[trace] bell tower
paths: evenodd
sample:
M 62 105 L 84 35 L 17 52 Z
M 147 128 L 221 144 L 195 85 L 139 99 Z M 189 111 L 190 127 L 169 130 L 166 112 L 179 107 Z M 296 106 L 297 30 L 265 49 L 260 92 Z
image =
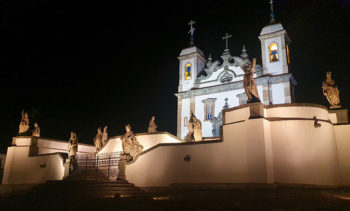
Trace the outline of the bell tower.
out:
M 259 38 L 261 42 L 262 59 L 263 69 L 263 74 L 273 75 L 277 75 L 289 73 L 289 66 L 290 62 L 289 55 L 289 46 L 290 40 L 288 36 L 281 23 L 276 23 L 274 14 L 273 9 L 273 0 L 270 1 L 271 6 L 270 23 L 262 29 Z
M 205 67 L 206 60 L 204 55 L 202 51 L 194 45 L 194 38 L 193 34 L 195 30 L 196 29 L 192 26 L 196 23 L 192 20 L 187 24 L 190 25 L 190 30 L 191 31 L 187 32 L 191 34 L 190 41 L 190 45 L 189 47 L 182 50 L 178 58 L 179 60 L 179 81 L 178 92 L 188 91 L 194 87 L 198 73 Z

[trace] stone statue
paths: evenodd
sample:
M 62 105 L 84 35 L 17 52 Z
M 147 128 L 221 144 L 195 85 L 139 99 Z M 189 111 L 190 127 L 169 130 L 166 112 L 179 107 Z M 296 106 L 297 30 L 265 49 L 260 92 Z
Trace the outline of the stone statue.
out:
M 148 133 L 152 133 L 159 132 L 157 130 L 157 126 L 155 122 L 155 116 L 152 116 L 151 120 L 150 120 L 148 129 Z
M 19 126 L 19 130 L 18 135 L 21 136 L 25 136 L 30 135 L 29 128 L 30 127 L 29 124 L 29 120 L 28 113 L 24 112 L 24 110 L 22 110 L 22 114 L 21 121 Z
M 189 121 L 188 124 L 188 133 L 185 138 L 185 141 L 201 141 L 202 139 L 202 125 L 200 120 L 196 118 L 196 116 L 191 111 L 191 116 Z
M 107 144 L 108 140 L 108 129 L 107 131 L 108 127 L 106 126 L 105 126 L 103 131 L 102 142 L 102 146 L 105 146 Z
M 130 156 L 134 157 L 143 151 L 143 147 L 137 140 L 133 132 L 132 132 L 130 124 L 128 124 L 125 126 L 126 132 L 122 138 L 122 143 L 123 153 Z
M 340 104 L 339 91 L 337 86 L 335 85 L 335 81 L 331 79 L 331 72 L 327 72 L 326 79 L 327 80 L 322 83 L 322 88 L 323 94 L 327 99 L 330 104 L 330 109 L 338 108 L 342 107 L 338 104 Z
M 197 116 L 193 115 L 192 118 L 193 118 L 194 134 L 194 140 L 197 141 L 201 141 L 202 139 L 202 125 L 200 120 L 195 117 Z
M 102 147 L 102 139 L 103 135 L 101 129 L 101 128 L 100 126 L 97 130 L 97 134 L 94 139 L 95 149 L 97 153 Z
M 72 159 L 70 158 L 75 158 L 76 154 L 78 150 L 78 142 L 77 135 L 73 132 L 71 132 L 71 133 L 68 145 L 68 150 L 67 148 L 69 158 Z
M 260 102 L 260 101 L 257 88 L 254 79 L 254 73 L 256 65 L 256 58 L 253 58 L 253 60 L 252 64 L 249 62 L 247 62 L 241 67 L 245 74 L 244 73 L 244 78 L 243 83 L 246 95 L 247 95 L 248 99 L 247 103 L 249 103 Z
M 68 158 L 70 159 L 69 168 L 69 172 L 71 172 L 75 169 L 77 168 L 77 163 L 76 156 L 78 149 L 78 142 L 77 135 L 73 132 L 71 132 L 71 133 L 68 145 L 68 150 L 67 148 L 68 154 Z
M 39 138 L 40 136 L 40 127 L 39 127 L 37 122 L 35 122 L 34 125 L 34 129 L 32 131 L 32 136 L 35 137 Z

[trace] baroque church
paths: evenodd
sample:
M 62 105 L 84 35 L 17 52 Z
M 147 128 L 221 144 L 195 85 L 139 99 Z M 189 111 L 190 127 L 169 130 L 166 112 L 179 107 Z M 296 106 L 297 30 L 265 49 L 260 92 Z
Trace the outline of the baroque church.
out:
M 210 55 L 207 60 L 203 52 L 193 44 L 194 20 L 189 23 L 191 28 L 189 33 L 191 33 L 191 46 L 182 50 L 179 56 L 179 80 L 178 93 L 174 94 L 178 97 L 177 118 L 177 136 L 183 140 L 188 132 L 187 126 L 192 112 L 202 123 L 203 137 L 219 137 L 222 123 L 222 109 L 234 107 L 247 103 L 247 97 L 243 85 L 243 80 L 244 74 L 242 67 L 251 61 L 244 45 L 240 56 L 232 56 L 228 47 L 228 39 L 232 36 L 227 34 L 222 38 L 226 40 L 226 47 L 221 56 L 222 61 L 212 59 Z M 272 17 L 269 25 L 265 26 L 258 37 L 261 42 L 261 47 L 262 65 L 256 65 L 254 72 L 254 76 L 257 87 L 260 100 L 265 105 L 290 103 L 294 102 L 294 87 L 296 83 L 290 70 L 289 47 L 290 40 L 286 31 L 283 27 L 281 23 L 276 23 L 273 17 Z

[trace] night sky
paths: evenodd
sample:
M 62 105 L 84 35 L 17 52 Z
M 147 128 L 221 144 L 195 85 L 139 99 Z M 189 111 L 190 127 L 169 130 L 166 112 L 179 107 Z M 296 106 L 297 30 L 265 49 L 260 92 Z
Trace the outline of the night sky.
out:
M 261 65 L 261 51 L 258 37 L 262 28 L 269 23 L 269 0 L 221 1 L 164 1 L 158 2 L 142 1 L 128 1 L 123 5 L 115 1 L 95 1 L 91 2 L 37 1 L 24 0 L 20 1 L 9 0 L 0 2 L 0 53 L 0 115 L 1 119 L 0 134 L 0 153 L 6 152 L 6 148 L 11 142 L 11 137 L 17 134 L 22 108 L 30 113 L 30 119 L 39 123 L 42 137 L 68 140 L 70 131 L 76 131 L 80 142 L 93 144 L 93 139 L 99 126 L 109 125 L 109 136 L 124 134 L 124 124 L 131 123 L 134 133 L 146 132 L 150 117 L 155 114 L 159 130 L 176 134 L 177 99 L 174 95 L 177 91 L 179 66 L 177 57 L 182 49 L 188 47 L 189 39 L 187 22 L 192 19 L 196 21 L 195 44 L 208 56 L 210 52 L 215 60 L 219 60 L 226 44 L 221 38 L 227 31 L 233 37 L 229 42 L 230 53 L 234 56 L 240 55 L 244 43 L 250 57 L 257 57 L 257 61 Z M 292 41 L 290 45 L 291 59 L 291 70 L 298 83 L 295 94 L 297 103 L 315 103 L 328 106 L 326 99 L 322 94 L 321 85 L 327 71 L 333 71 L 333 77 L 340 90 L 341 105 L 345 108 L 350 108 L 350 68 L 350 1 L 342 0 L 327 1 L 319 0 L 308 1 L 286 0 L 275 1 L 276 20 L 282 23 Z

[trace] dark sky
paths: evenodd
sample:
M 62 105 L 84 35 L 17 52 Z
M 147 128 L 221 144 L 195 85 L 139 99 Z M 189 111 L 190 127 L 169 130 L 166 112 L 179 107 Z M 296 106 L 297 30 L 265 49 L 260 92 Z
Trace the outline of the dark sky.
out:
M 98 126 L 108 125 L 110 136 L 124 134 L 124 124 L 130 123 L 136 133 L 146 131 L 151 115 L 155 115 L 159 130 L 176 133 L 177 100 L 175 96 L 178 84 L 178 62 L 177 57 L 182 49 L 188 46 L 188 22 L 191 18 L 196 21 L 195 43 L 207 56 L 210 52 L 215 60 L 219 60 L 225 45 L 221 38 L 227 32 L 234 36 L 229 43 L 231 55 L 240 55 L 244 43 L 251 57 L 256 57 L 261 65 L 260 43 L 258 36 L 261 30 L 269 21 L 269 0 L 221 1 L 204 0 L 200 1 L 163 1 L 159 2 L 141 1 L 128 1 L 123 5 L 116 1 L 70 2 L 50 0 L 51 1 L 9 0 L 0 2 L 0 41 L 0 114 L 1 118 L 0 135 L 0 152 L 4 152 L 17 132 L 21 110 L 25 109 L 30 112 L 31 118 L 39 123 L 42 137 L 68 140 L 70 130 L 77 131 L 79 141 L 92 144 Z M 342 105 L 348 109 L 350 105 L 350 72 L 350 18 L 349 1 L 343 0 L 326 1 L 322 0 L 305 1 L 289 0 L 275 1 L 276 20 L 283 24 L 293 42 L 290 44 L 292 71 L 298 83 L 296 90 L 296 102 L 328 105 L 321 91 L 321 84 L 327 71 L 332 71 L 334 79 L 339 86 Z

